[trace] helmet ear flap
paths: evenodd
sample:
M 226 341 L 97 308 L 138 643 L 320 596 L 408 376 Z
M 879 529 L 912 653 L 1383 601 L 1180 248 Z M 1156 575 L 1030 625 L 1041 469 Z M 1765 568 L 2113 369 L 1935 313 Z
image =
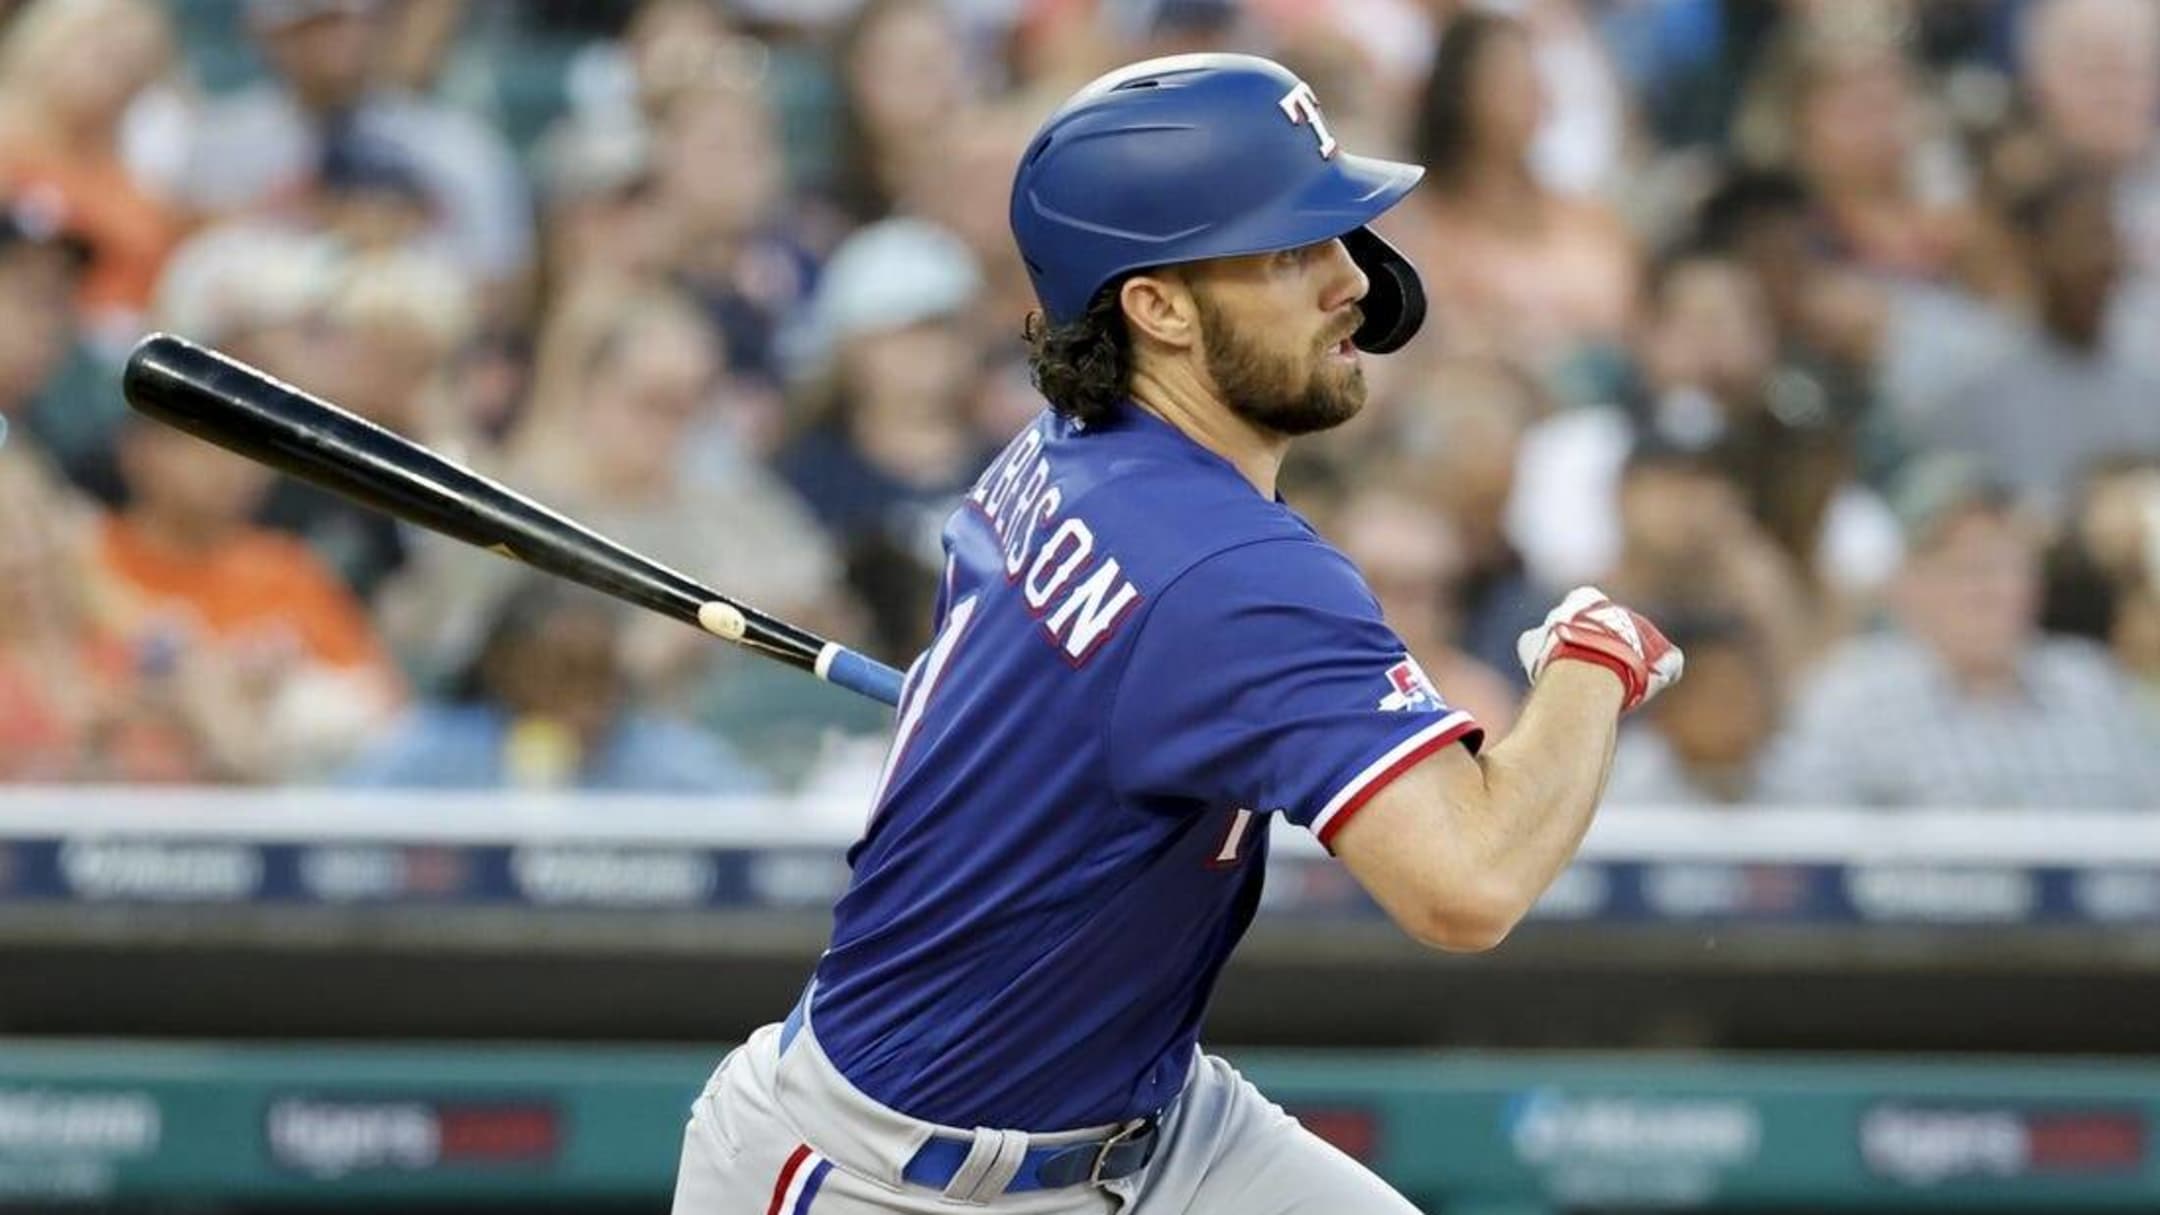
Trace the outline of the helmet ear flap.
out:
M 1406 344 L 1420 330 L 1428 309 L 1420 275 L 1413 263 L 1395 247 L 1368 227 L 1362 226 L 1342 235 L 1346 250 L 1371 283 L 1368 292 L 1360 304 L 1365 320 L 1351 338 L 1357 349 L 1376 354 L 1391 353 Z

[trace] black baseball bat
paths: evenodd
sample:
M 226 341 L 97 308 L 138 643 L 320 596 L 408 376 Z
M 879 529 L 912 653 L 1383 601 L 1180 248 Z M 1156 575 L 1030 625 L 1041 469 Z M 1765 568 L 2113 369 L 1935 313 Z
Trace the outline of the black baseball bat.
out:
M 131 352 L 124 371 L 123 395 L 134 410 L 244 456 L 411 523 L 502 555 L 697 627 L 889 705 L 897 703 L 903 678 L 897 670 L 739 602 L 603 536 L 516 492 L 414 442 L 217 351 L 159 332 L 144 339 Z

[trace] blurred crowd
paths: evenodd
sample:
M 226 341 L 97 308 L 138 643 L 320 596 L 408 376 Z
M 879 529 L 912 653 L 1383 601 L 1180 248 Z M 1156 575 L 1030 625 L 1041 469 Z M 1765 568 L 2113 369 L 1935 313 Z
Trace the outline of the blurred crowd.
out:
M 1345 145 L 1428 165 L 1424 186 L 1381 225 L 1423 267 L 1434 318 L 1406 352 L 1369 362 L 1366 416 L 1298 450 L 1284 495 L 1364 569 L 1389 618 L 1451 699 L 1504 729 L 1523 690 L 1511 644 L 1566 588 L 1589 580 L 1658 617 L 1689 654 L 1689 674 L 1624 734 L 1611 803 L 2160 807 L 2160 3 L 2129 0 L 0 0 L 0 697 L 0 780 L 736 791 L 863 784 L 886 711 L 657 619 L 368 513 L 130 414 L 117 392 L 120 360 L 152 328 L 209 343 L 475 466 L 746 601 L 904 665 L 926 640 L 943 518 L 990 454 L 1037 409 L 1020 333 L 1033 297 L 1005 227 L 1012 165 L 1051 105 L 1107 66 L 1150 55 L 1219 48 L 1270 53 L 1312 82 Z

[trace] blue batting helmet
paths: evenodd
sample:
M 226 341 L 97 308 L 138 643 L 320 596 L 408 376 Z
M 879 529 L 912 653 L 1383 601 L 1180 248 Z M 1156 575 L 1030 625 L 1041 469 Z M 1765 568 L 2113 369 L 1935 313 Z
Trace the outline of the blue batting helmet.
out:
M 1053 324 L 1072 323 L 1106 285 L 1136 270 L 1212 257 L 1270 252 L 1339 237 L 1371 282 L 1354 344 L 1368 352 L 1387 353 L 1404 345 L 1424 321 L 1425 299 L 1414 265 L 1366 225 L 1399 201 L 1424 174 L 1419 166 L 1352 155 L 1340 149 L 1309 86 L 1283 66 L 1259 57 L 1229 54 L 1192 54 L 1144 61 L 1109 73 L 1081 89 L 1042 125 L 1025 152 L 1015 177 L 1010 212 L 1013 233 L 1045 313 Z

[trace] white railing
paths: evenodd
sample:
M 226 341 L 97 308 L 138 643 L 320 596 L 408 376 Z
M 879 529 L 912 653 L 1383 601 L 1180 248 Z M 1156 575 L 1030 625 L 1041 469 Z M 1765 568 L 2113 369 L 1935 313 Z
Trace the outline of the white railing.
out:
M 380 838 L 443 843 L 518 840 L 596 841 L 741 847 L 847 844 L 859 830 L 864 810 L 858 799 L 776 796 L 717 798 L 644 795 L 338 791 L 307 789 L 243 790 L 194 788 L 0 786 L 0 839 L 115 834 L 305 842 Z M 2160 865 L 2160 811 L 1873 810 L 1845 808 L 1648 809 L 1632 807 L 1602 811 L 1583 848 L 1585 859 L 1649 858 L 1847 863 L 1911 860 L 1971 864 Z M 1284 828 L 1273 833 L 1278 848 L 1317 850 L 1304 832 Z

